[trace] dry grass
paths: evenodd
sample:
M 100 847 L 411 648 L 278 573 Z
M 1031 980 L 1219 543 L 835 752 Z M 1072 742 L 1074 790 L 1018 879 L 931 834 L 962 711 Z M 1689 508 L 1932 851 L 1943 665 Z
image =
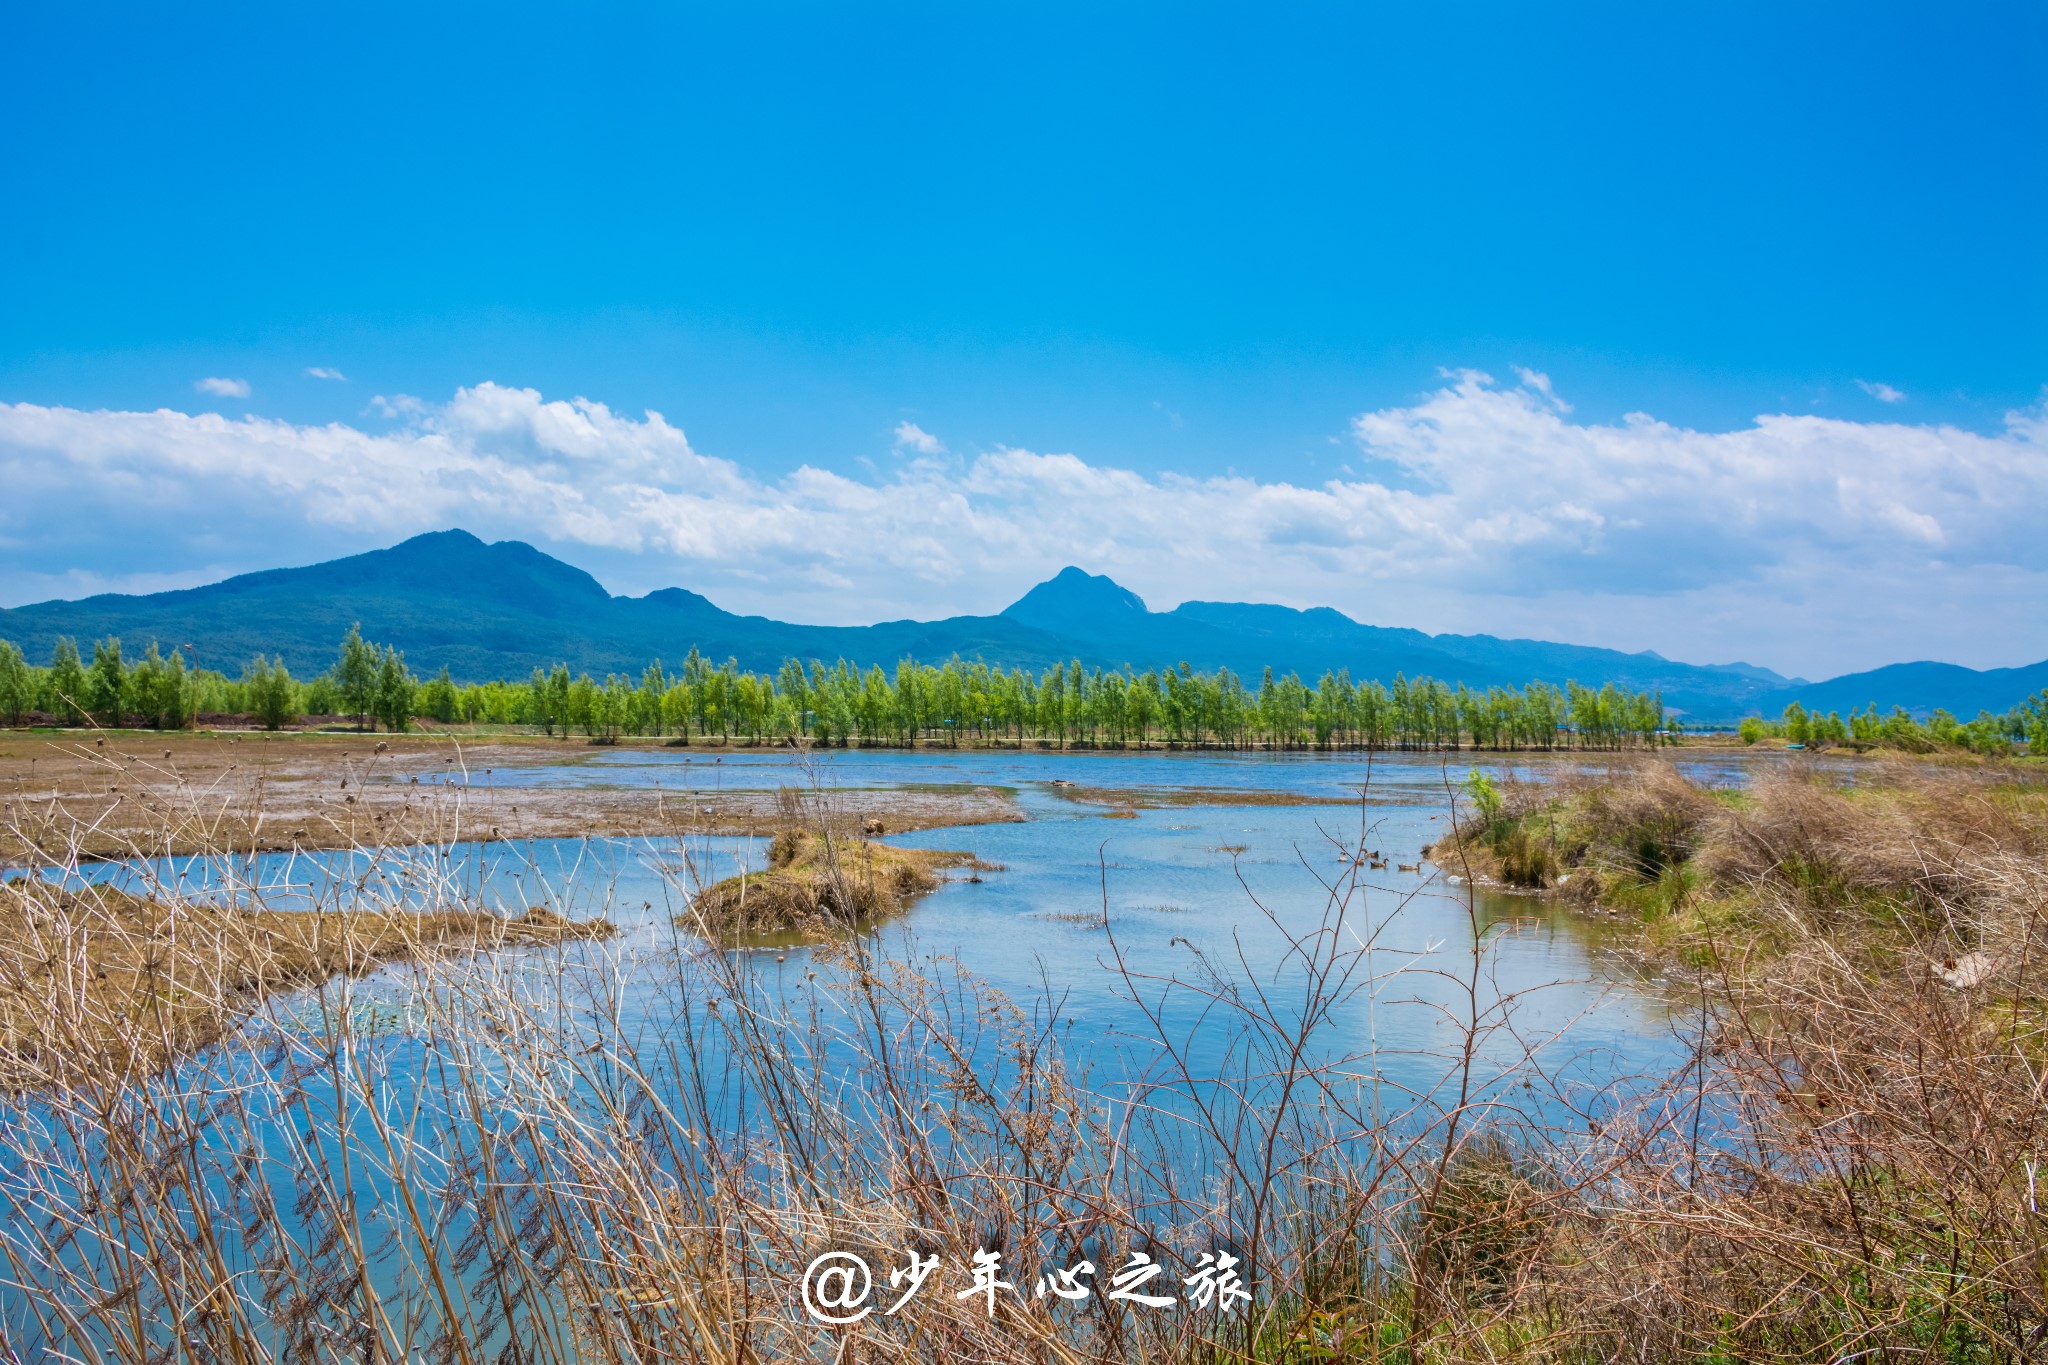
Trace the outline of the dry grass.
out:
M 1706 792 L 1666 769 L 1635 767 L 1575 789 L 1508 792 L 1498 817 L 1468 821 L 1438 855 L 1470 858 L 1496 876 L 1534 864 L 1566 900 L 1643 921 L 1643 946 L 1682 978 L 1698 1015 L 1691 1063 L 1642 1103 L 1595 1117 L 1573 1154 L 1574 1176 L 1549 1206 L 1547 1250 L 1523 1271 L 1512 1327 L 1518 1354 L 1534 1358 L 2004 1361 L 2048 1356 L 2048 1222 L 2039 1209 L 2048 1132 L 2048 792 L 2011 767 L 1886 765 L 1858 770 L 1851 786 L 1804 767 L 1770 770 L 1745 792 Z
M 98 885 L 69 890 L 19 879 L 0 884 L 0 1087 L 19 1090 L 63 1084 L 85 1074 L 131 1076 L 214 1042 L 274 993 L 317 984 L 341 974 L 360 975 L 383 963 L 513 946 L 555 944 L 613 933 L 609 922 L 573 922 L 540 907 L 513 918 L 478 910 L 392 911 L 267 911 L 189 902 L 166 903 Z
M 1527 781 L 1511 775 L 1500 785 L 1500 807 L 1492 816 L 1471 808 L 1453 833 L 1423 851 L 1434 863 L 1466 873 L 1478 882 L 1523 889 L 1549 889 L 1580 872 L 1578 896 L 1604 876 L 1631 878 L 1654 874 L 1691 857 L 1702 826 L 1719 809 L 1711 793 L 1684 779 L 1667 762 L 1614 762 L 1600 772 L 1566 771 L 1547 781 Z
M 1999 1361 L 2041 1357 L 2048 1337 L 2048 1225 L 2036 1208 L 2048 1113 L 2042 794 L 1998 772 L 1862 768 L 1851 792 L 1796 774 L 1730 799 L 1645 766 L 1557 794 L 1509 790 L 1502 817 L 1557 860 L 1558 875 L 1619 897 L 1682 976 L 1684 1057 L 1667 1077 L 1587 1086 L 1492 980 L 1492 937 L 1472 907 L 1469 940 L 1424 957 L 1359 871 L 1376 838 L 1366 809 L 1321 905 L 1246 906 L 1286 943 L 1278 962 L 1214 954 L 1192 967 L 1137 959 L 1105 908 L 1102 951 L 1142 1067 L 1100 1078 L 1055 989 L 1013 1002 L 946 961 L 850 934 L 801 973 L 679 933 L 551 955 L 425 954 L 408 969 L 420 1023 L 397 1036 L 363 1028 L 346 971 L 320 987 L 325 1008 L 262 1053 L 203 1047 L 176 1069 L 88 1067 L 0 1113 L 0 1319 L 16 1351 L 120 1362 L 335 1359 L 535 1362 L 990 1361 Z M 1178 1279 L 1219 1248 L 1241 1257 L 1257 1299 L 1237 1316 L 1058 1303 L 1030 1291 L 1037 1275 L 1087 1256 L 1102 1277 L 1142 1249 Z M 901 1312 L 827 1330 L 800 1309 L 802 1267 L 827 1248 L 867 1253 L 882 1280 L 914 1250 L 943 1256 L 948 1273 Z M 858 914 L 858 861 L 886 847 L 835 835 L 822 802 L 790 791 L 775 872 L 817 877 Z M 1422 974 L 1441 983 L 1429 1078 L 1401 1089 L 1347 1001 L 1392 1010 Z M 115 924 L 131 970 L 198 907 L 173 900 Z M 963 1261 L 994 1244 L 1018 1290 L 993 1311 L 957 1295 Z M 232 918 L 190 943 L 229 980 L 244 925 Z M 369 882 L 344 913 L 393 915 Z M 909 863 L 871 862 L 880 897 Z M 1492 832 L 1461 826 L 1468 852 Z
M 993 868 L 966 852 L 900 848 L 863 839 L 792 828 L 778 833 L 771 842 L 767 869 L 724 879 L 699 891 L 680 924 L 721 941 L 770 934 L 794 934 L 813 941 L 830 940 L 902 911 L 940 885 L 939 871 L 957 868 L 987 871 Z

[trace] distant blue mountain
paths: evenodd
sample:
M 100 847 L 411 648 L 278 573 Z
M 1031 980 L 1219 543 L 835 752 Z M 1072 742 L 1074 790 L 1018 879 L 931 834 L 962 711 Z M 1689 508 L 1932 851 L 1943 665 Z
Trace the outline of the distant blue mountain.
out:
M 445 664 L 459 680 L 514 677 L 558 661 L 591 673 L 638 672 L 657 657 L 673 666 L 695 646 L 716 661 L 735 656 L 748 668 L 771 671 L 788 656 L 890 663 L 905 656 L 942 659 L 955 652 L 1041 667 L 1068 656 L 1064 641 L 1000 617 L 836 627 L 798 625 L 728 613 L 697 593 L 670 587 L 636 598 L 611 595 L 589 574 L 516 540 L 487 544 L 464 530 L 419 535 L 390 548 L 308 566 L 245 574 L 203 587 L 141 596 L 107 595 L 0 610 L 0 638 L 14 640 L 40 663 L 61 634 L 83 641 L 115 635 L 137 651 L 150 640 L 185 647 L 198 663 L 233 673 L 258 651 L 282 659 L 303 677 L 328 667 L 349 624 L 359 622 L 367 638 L 402 648 L 415 670 L 433 671 Z
M 1110 637 L 1150 614 L 1140 597 L 1107 577 L 1089 574 L 1071 565 L 1035 587 L 1001 613 L 1002 618 L 1059 635 L 1093 639 Z
M 1909 664 L 1814 685 L 1747 664 L 1690 665 L 1660 656 L 1482 635 L 1442 635 L 1362 624 L 1333 609 L 1196 601 L 1159 613 L 1114 581 L 1069 567 L 998 614 L 844 627 L 801 625 L 727 612 L 696 592 L 670 587 L 639 597 L 612 596 L 589 574 L 518 541 L 487 543 L 462 530 L 419 535 L 391 548 L 309 566 L 245 574 L 203 587 L 141 596 L 107 595 L 0 610 L 0 633 L 43 662 L 60 635 L 84 642 L 115 635 L 137 652 L 151 640 L 183 648 L 199 664 L 235 673 L 256 652 L 281 657 L 301 677 L 328 667 L 349 624 L 359 622 L 367 638 L 399 646 L 416 669 L 430 672 L 445 664 L 459 680 L 511 677 L 560 661 L 597 675 L 637 672 L 656 657 L 673 666 L 694 647 L 707 657 L 766 672 L 790 657 L 891 665 L 905 656 L 936 663 L 953 655 L 1034 669 L 1074 658 L 1092 666 L 1232 668 L 1254 686 L 1267 667 L 1314 681 L 1327 671 L 1348 669 L 1354 679 L 1430 676 L 1475 687 L 1568 679 L 1662 690 L 1668 705 L 1694 720 L 1727 721 L 1759 708 L 1775 712 L 1794 696 L 1825 711 L 1864 703 L 1945 705 L 1962 714 L 2002 709 L 2047 684 L 2048 664 L 1982 673 L 1942 664 Z
M 1999 714 L 2048 688 L 2048 661 L 2018 667 L 1977 671 L 1949 663 L 1922 661 L 1890 665 L 1817 683 L 1792 684 L 1761 695 L 1756 703 L 1763 712 L 1774 715 L 1795 700 L 1810 711 L 1849 713 L 1876 702 L 1883 710 L 1900 705 L 1922 717 L 1941 707 L 1966 720 L 1984 709 Z

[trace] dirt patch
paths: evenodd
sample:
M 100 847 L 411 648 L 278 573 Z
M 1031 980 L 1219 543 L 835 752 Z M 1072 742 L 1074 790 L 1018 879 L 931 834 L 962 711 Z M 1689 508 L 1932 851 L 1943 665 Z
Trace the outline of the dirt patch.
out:
M 293 912 L 158 902 L 100 886 L 72 892 L 25 879 L 0 883 L 0 1085 L 17 1089 L 132 1076 L 218 1039 L 274 992 L 320 983 L 340 974 L 360 975 L 385 962 L 425 959 L 459 952 L 610 936 L 608 921 L 575 922 L 540 908 L 514 919 L 478 911 L 376 912 Z
M 533 769 L 587 756 L 589 747 L 567 741 L 512 737 L 474 744 L 436 736 L 254 734 L 113 734 L 96 739 L 0 736 L 0 865 L 105 858 L 588 836 L 657 836 L 696 833 L 768 836 L 788 824 L 785 793 L 772 790 L 709 791 L 524 785 Z M 888 832 L 1023 819 L 1007 791 L 986 788 L 832 791 L 814 805 L 835 832 L 855 833 L 877 822 Z
M 900 911 L 941 884 L 940 871 L 962 867 L 978 873 L 994 869 L 970 853 L 899 848 L 862 839 L 786 830 L 773 838 L 767 870 L 726 879 L 703 890 L 679 924 L 723 942 L 790 933 L 805 941 L 824 941 Z

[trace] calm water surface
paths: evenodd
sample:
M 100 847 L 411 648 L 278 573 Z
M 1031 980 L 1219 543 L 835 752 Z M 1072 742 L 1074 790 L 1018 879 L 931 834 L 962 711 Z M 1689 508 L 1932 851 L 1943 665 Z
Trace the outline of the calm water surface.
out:
M 659 786 L 672 791 L 998 787 L 1013 793 L 1025 822 L 928 830 L 889 839 L 898 845 L 971 851 L 1002 870 L 948 882 L 877 933 L 882 952 L 908 960 L 949 959 L 1026 1006 L 1056 999 L 1072 1040 L 1112 1077 L 1144 1069 L 1156 1030 L 1137 1000 L 1149 1000 L 1194 1061 L 1221 1068 L 1239 1038 L 1203 1011 L 1201 996 L 1166 984 L 1218 979 L 1283 988 L 1300 980 L 1294 942 L 1330 923 L 1375 983 L 1353 993 L 1317 1041 L 1328 1060 L 1374 1054 L 1373 1071 L 1407 1089 L 1434 1087 L 1469 1000 L 1474 923 L 1487 938 L 1482 1009 L 1505 1001 L 1513 1027 L 1490 1036 L 1487 1055 L 1504 1066 L 1541 1046 L 1551 1064 L 1596 1089 L 1668 1072 L 1681 1057 L 1680 1029 L 1657 990 L 1603 943 L 1600 925 L 1527 898 L 1473 893 L 1422 861 L 1419 850 L 1438 835 L 1471 756 L 1170 753 L 1139 755 L 1030 752 L 854 751 L 815 756 L 807 767 L 787 753 L 577 749 L 558 764 L 470 774 L 471 781 L 526 788 Z M 693 836 L 677 839 L 540 840 L 347 854 L 271 854 L 237 862 L 181 860 L 90 870 L 92 877 L 238 897 L 254 886 L 272 906 L 345 907 L 364 895 L 415 902 L 443 892 L 515 913 L 537 904 L 574 916 L 609 915 L 625 932 L 616 944 L 567 952 L 649 963 L 628 996 L 631 1015 L 662 1018 L 676 977 L 702 949 L 673 925 L 695 885 L 763 863 L 763 841 Z M 1125 790 L 1253 790 L 1346 799 L 1343 805 L 1247 806 L 1202 801 L 1145 809 L 1121 819 L 1061 794 L 1054 781 Z M 750 953 L 753 969 L 796 986 L 837 970 L 798 945 Z M 1719 751 L 1685 763 L 1692 776 L 1718 784 L 1741 783 L 1758 760 Z M 1598 767 L 1599 759 L 1539 758 L 1513 765 L 1479 759 L 1480 768 L 1541 780 L 1565 768 Z M 1390 868 L 1363 874 L 1344 895 L 1342 850 L 1360 841 L 1384 853 Z M 393 970 L 379 984 L 402 997 L 406 973 Z M 554 953 L 531 952 L 536 969 L 554 971 Z
M 1502 1077 L 1536 1051 L 1562 1095 L 1517 1090 L 1510 1096 L 1528 1118 L 1573 1132 L 1586 1115 L 1681 1066 L 1689 1020 L 1603 940 L 1599 922 L 1557 913 L 1534 899 L 1473 893 L 1427 865 L 1402 873 L 1443 830 L 1451 795 L 1472 757 L 1315 755 L 846 752 L 800 765 L 787 754 L 577 749 L 558 764 L 471 775 L 471 780 L 529 788 L 656 785 L 681 793 L 813 785 L 824 789 L 999 787 L 1013 794 L 1025 821 L 895 835 L 898 845 L 968 850 L 1001 870 L 949 882 L 875 933 L 877 951 L 938 974 L 952 962 L 1046 1020 L 1099 1093 L 1113 1096 L 1162 1077 L 1162 1036 L 1183 1054 L 1198 1084 L 1245 1067 L 1245 1029 L 1205 993 L 1265 991 L 1284 1003 L 1300 999 L 1302 939 L 1324 929 L 1360 956 L 1354 985 L 1312 1040 L 1310 1055 L 1396 1098 L 1441 1095 L 1473 997 L 1475 928 L 1486 946 L 1476 970 L 1478 1007 L 1496 1022 L 1481 1051 L 1482 1094 L 1516 1084 Z M 539 905 L 576 917 L 609 916 L 623 931 L 611 942 L 503 952 L 491 964 L 511 988 L 566 997 L 562 1028 L 610 1030 L 656 1041 L 703 998 L 690 984 L 726 951 L 796 1007 L 842 970 L 834 953 L 797 947 L 722 950 L 697 941 L 674 923 L 695 887 L 766 860 L 761 840 L 691 838 L 553 840 L 88 867 L 76 875 L 153 891 L 311 909 L 460 900 L 515 913 Z M 378 1021 L 379 1104 L 404 1113 L 416 1097 L 435 1110 L 436 1067 L 413 972 L 384 969 L 353 988 L 353 1007 Z M 1053 783 L 1177 792 L 1177 803 L 1114 819 Z M 1185 793 L 1205 787 L 1342 798 L 1342 804 L 1240 806 Z M 1760 760 L 1718 753 L 1683 764 L 1702 781 L 1739 784 Z M 268 1064 L 258 1050 L 234 1050 L 186 1064 L 249 1079 Z M 319 992 L 281 1002 L 282 1027 L 318 1029 Z M 1390 864 L 1346 884 L 1342 850 L 1362 841 Z M 319 1093 L 320 1078 L 305 1080 L 311 1111 L 326 1104 L 362 1123 L 360 1105 Z M 1584 763 L 1552 758 L 1514 766 L 1535 780 Z M 24 1324 L 23 1300 L 0 1290 L 0 1321 Z M 389 1199 L 388 1179 L 366 1167 L 362 1196 Z M 747 1100 L 730 1093 L 714 1108 L 737 1115 Z M 577 1009 L 576 996 L 593 1003 L 609 994 L 616 1008 Z M 294 1119 L 280 1110 L 265 1147 Z M 476 1119 L 446 1112 L 451 1133 Z

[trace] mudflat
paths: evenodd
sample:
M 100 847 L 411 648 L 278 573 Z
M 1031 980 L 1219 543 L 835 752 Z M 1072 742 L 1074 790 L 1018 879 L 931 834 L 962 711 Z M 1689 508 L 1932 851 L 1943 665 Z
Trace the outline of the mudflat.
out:
M 578 741 L 516 736 L 478 740 L 429 735 L 160 732 L 0 736 L 0 865 L 106 858 L 564 837 L 705 834 L 769 835 L 790 825 L 793 790 L 676 791 L 661 788 L 587 786 L 535 788 L 496 780 L 519 770 L 576 760 L 591 751 Z M 836 832 L 877 833 L 1022 820 L 1011 795 L 996 787 L 965 790 L 838 789 L 804 799 L 806 821 L 824 820 Z

